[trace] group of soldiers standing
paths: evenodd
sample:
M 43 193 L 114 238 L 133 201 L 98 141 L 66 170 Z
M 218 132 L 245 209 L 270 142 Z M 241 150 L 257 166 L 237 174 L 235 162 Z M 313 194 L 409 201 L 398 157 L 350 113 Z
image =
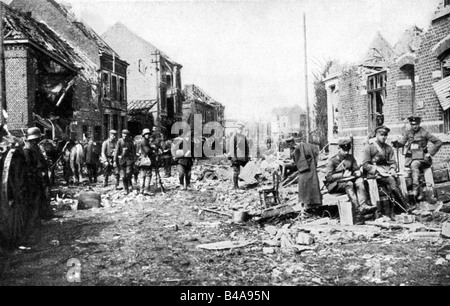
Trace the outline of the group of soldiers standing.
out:
M 180 169 L 184 171 L 179 171 L 180 184 L 186 189 L 190 186 L 190 171 L 193 165 L 191 156 L 182 157 L 173 152 L 173 141 L 166 139 L 154 126 L 153 131 L 145 128 L 140 136 L 133 139 L 128 130 L 122 130 L 122 137 L 117 140 L 117 131 L 111 130 L 109 134 L 109 138 L 103 142 L 101 149 L 100 158 L 104 171 L 104 187 L 108 187 L 110 175 L 114 174 L 115 178 L 115 188 L 119 190 L 120 179 L 121 177 L 124 190 L 127 195 L 131 192 L 133 184 L 137 185 L 139 179 L 139 193 L 146 195 L 152 195 L 150 190 L 153 173 L 155 173 L 155 180 L 159 180 L 161 185 L 159 169 L 161 166 L 165 171 L 165 177 L 170 177 L 173 160 L 184 166 Z

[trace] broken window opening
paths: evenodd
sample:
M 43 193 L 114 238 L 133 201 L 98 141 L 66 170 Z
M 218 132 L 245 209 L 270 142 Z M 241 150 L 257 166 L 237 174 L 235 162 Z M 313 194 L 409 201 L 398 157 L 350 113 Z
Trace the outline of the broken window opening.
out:
M 113 75 L 111 78 L 111 90 L 112 100 L 116 101 L 118 100 L 117 83 L 117 77 Z
M 119 78 L 119 101 L 122 102 L 126 99 L 124 99 L 125 95 L 125 80 L 123 78 Z
M 110 80 L 109 73 L 105 72 L 102 72 L 102 99 L 110 99 Z
M 109 134 L 110 128 L 110 116 L 107 114 L 105 114 L 103 120 L 103 127 L 104 129 L 103 134 L 103 138 L 106 139 L 107 139 Z
M 369 108 L 368 106 L 369 114 L 369 130 L 371 131 L 375 129 L 375 128 L 384 124 L 384 115 L 383 110 L 385 99 L 387 95 L 386 89 L 387 77 L 387 72 L 382 72 L 368 77 L 368 96 Z

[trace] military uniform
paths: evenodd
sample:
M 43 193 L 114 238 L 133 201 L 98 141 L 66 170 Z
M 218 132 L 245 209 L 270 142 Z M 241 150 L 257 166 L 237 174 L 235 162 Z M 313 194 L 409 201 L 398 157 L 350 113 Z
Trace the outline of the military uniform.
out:
M 148 129 L 144 129 L 143 132 L 142 137 L 138 143 L 136 151 L 138 158 L 136 163 L 138 167 L 139 171 L 140 192 L 141 194 L 150 193 L 150 186 L 152 175 L 152 170 L 153 162 L 150 164 L 145 164 L 143 161 L 144 158 L 147 157 L 152 161 L 151 154 L 152 152 L 150 142 L 145 136 L 146 134 L 150 135 L 150 131 Z
M 337 193 L 346 193 L 353 206 L 353 213 L 355 218 L 377 208 L 368 206 L 368 200 L 363 178 L 359 176 L 358 178 L 354 173 L 360 169 L 359 165 L 353 156 L 348 154 L 344 156 L 338 154 L 328 159 L 326 170 L 326 186 L 330 194 Z M 339 141 L 339 146 L 348 152 L 351 147 L 351 142 L 346 139 Z M 351 177 L 344 177 L 344 174 L 347 170 L 351 172 L 353 176 Z
M 114 157 L 116 149 L 117 141 L 118 140 L 109 138 L 103 142 L 102 147 L 101 154 L 102 162 L 104 166 L 104 187 L 108 186 L 108 180 L 110 175 L 114 172 L 116 179 L 116 188 L 118 187 L 120 178 L 120 173 L 118 167 L 114 167 L 114 162 L 115 164 Z M 113 129 L 109 134 L 118 134 Z
M 39 128 L 30 128 L 28 131 L 28 136 L 24 148 L 24 153 L 29 179 L 31 194 L 31 202 L 32 200 L 38 213 L 39 217 L 44 218 L 48 217 L 50 213 L 50 207 L 49 198 L 47 194 L 48 188 L 45 183 L 45 174 L 48 170 L 48 164 L 37 143 L 38 140 L 41 136 Z
M 91 184 L 92 182 L 97 183 L 97 181 L 98 171 L 97 173 L 99 159 L 100 155 L 100 148 L 96 141 L 90 140 L 85 147 L 84 150 L 85 161 L 87 169 L 89 181 Z
M 240 171 L 240 166 L 245 167 L 249 160 L 249 143 L 246 137 L 242 133 L 238 133 L 230 138 L 230 150 L 232 166 L 234 171 L 233 178 L 233 186 L 235 189 L 239 188 L 238 184 Z M 242 129 L 245 125 L 241 123 L 238 123 L 237 126 Z
M 379 184 L 387 189 L 387 193 L 392 195 L 397 198 L 401 205 L 406 209 L 409 207 L 395 179 L 392 175 L 392 173 L 396 173 L 397 163 L 394 157 L 394 149 L 389 145 L 380 141 L 377 139 L 373 143 L 366 146 L 364 153 L 363 164 L 363 168 L 365 173 L 368 178 L 375 178 Z M 392 218 L 394 217 L 393 212 L 393 205 L 388 203 L 382 207 L 381 203 L 372 203 L 377 205 L 378 209 L 378 216 L 381 217 L 381 211 L 384 211 L 386 215 Z M 386 137 L 390 131 L 390 129 L 384 126 L 378 126 L 375 131 L 375 136 L 378 137 L 379 133 L 381 133 L 382 137 Z
M 172 142 L 169 140 L 167 140 L 162 143 L 162 152 L 161 158 L 165 171 L 165 176 L 170 178 L 171 174 L 172 160 L 172 156 L 171 152 Z
M 114 160 L 116 162 L 119 173 L 123 173 L 122 179 L 124 188 L 126 193 L 129 194 L 129 188 L 132 188 L 132 178 L 135 159 L 136 154 L 135 147 L 133 140 L 127 137 L 128 133 L 129 134 L 128 130 L 123 130 L 122 133 L 124 137 L 118 140 L 115 151 Z
M 174 143 L 171 149 L 172 155 L 174 159 L 177 164 L 177 169 L 179 176 L 179 182 L 181 187 L 183 187 L 185 182 L 186 184 L 184 188 L 190 187 L 191 179 L 191 174 L 193 163 L 192 151 L 191 150 L 194 146 L 193 141 L 187 143 L 192 148 L 184 147 L 184 143 L 183 138 L 177 138 Z
M 416 131 L 413 127 L 405 132 L 399 140 L 393 142 L 393 147 L 402 147 L 406 146 L 405 162 L 405 166 L 411 168 L 413 190 L 415 197 L 420 193 L 419 186 L 419 178 L 421 169 L 431 167 L 432 163 L 432 157 L 438 152 L 442 145 L 442 141 L 423 128 L 419 126 Z M 422 118 L 413 116 L 408 118 L 412 126 L 420 124 Z M 427 146 L 430 142 L 434 145 L 429 150 Z

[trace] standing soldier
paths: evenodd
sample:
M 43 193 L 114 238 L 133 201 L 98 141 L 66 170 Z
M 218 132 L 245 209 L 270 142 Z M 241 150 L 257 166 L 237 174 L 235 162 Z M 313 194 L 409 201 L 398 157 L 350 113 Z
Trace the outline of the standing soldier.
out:
M 149 129 L 144 129 L 142 132 L 142 137 L 138 144 L 136 151 L 137 151 L 136 155 L 138 156 L 136 164 L 137 163 L 139 170 L 140 193 L 144 195 L 152 195 L 150 192 L 150 184 L 152 173 L 152 163 L 150 158 L 151 152 L 150 137 L 151 133 Z
M 193 147 L 193 141 L 189 135 L 185 135 L 184 137 L 177 137 L 171 149 L 174 160 L 177 164 L 177 169 L 179 176 L 179 182 L 181 187 L 186 190 L 190 187 L 191 179 L 191 174 L 193 163 L 193 159 L 191 151 Z
M 116 147 L 116 151 L 114 156 L 114 160 L 117 164 L 118 169 L 119 173 L 121 172 L 123 176 L 123 184 L 126 195 L 130 192 L 129 187 L 132 191 L 132 178 L 134 165 L 135 155 L 136 157 L 135 146 L 133 141 L 129 135 L 129 131 L 125 129 L 122 132 L 122 138 L 118 140 Z
M 172 141 L 168 139 L 167 140 L 165 136 L 163 138 L 164 140 L 161 147 L 162 151 L 161 159 L 165 170 L 165 177 L 171 177 L 172 159 L 171 146 L 172 148 Z
M 338 154 L 330 158 L 327 163 L 326 174 L 326 186 L 330 194 L 337 193 L 346 193 L 352 205 L 353 215 L 356 223 L 364 223 L 363 215 L 374 212 L 377 207 L 368 205 L 367 195 L 362 174 L 354 157 L 350 152 L 352 146 L 350 139 L 341 139 L 338 144 Z
M 97 179 L 98 171 L 97 173 L 99 159 L 100 155 L 100 148 L 97 142 L 96 142 L 91 138 L 93 137 L 89 137 L 88 142 L 85 147 L 84 150 L 85 161 L 87 169 L 89 181 L 91 184 L 92 182 L 97 183 Z
M 103 142 L 102 147 L 101 154 L 102 162 L 104 166 L 104 187 L 107 187 L 109 178 L 110 177 L 114 169 L 114 173 L 116 178 L 116 191 L 120 183 L 119 182 L 120 178 L 116 163 L 115 164 L 114 157 L 116 148 L 117 140 L 116 141 L 117 134 L 117 130 L 111 130 L 109 134 L 109 138 Z
M 291 156 L 298 171 L 298 197 L 299 203 L 303 205 L 305 211 L 318 206 L 322 205 L 322 197 L 319 180 L 317 173 L 317 162 L 319 154 L 319 147 L 311 143 L 307 143 L 302 140 L 296 146 L 294 137 L 290 137 L 285 141 L 290 147 Z
M 419 201 L 423 199 L 423 194 L 419 185 L 419 176 L 421 170 L 431 167 L 432 163 L 432 156 L 436 155 L 442 145 L 442 141 L 420 126 L 421 117 L 412 116 L 408 118 L 410 123 L 411 129 L 405 131 L 405 132 L 399 140 L 392 142 L 393 147 L 397 148 L 406 146 L 407 150 L 405 157 L 405 166 L 411 168 L 413 191 L 414 197 Z M 427 148 L 430 141 L 434 146 Z
M 390 129 L 384 126 L 380 126 L 375 129 L 376 140 L 365 148 L 363 163 L 363 168 L 368 178 L 376 178 L 378 183 L 386 188 L 388 193 L 393 195 L 400 203 L 405 210 L 409 207 L 395 179 L 397 175 L 396 171 L 397 167 L 397 163 L 394 157 L 394 152 L 391 146 L 389 146 L 386 142 Z M 389 202 L 383 210 L 379 203 L 372 203 L 378 206 L 377 216 L 381 218 L 381 211 L 384 210 L 385 214 L 392 219 L 394 218 L 393 207 Z
M 27 140 L 24 148 L 24 152 L 29 178 L 31 193 L 31 198 L 35 203 L 40 218 L 47 218 L 51 213 L 49 203 L 46 192 L 48 186 L 45 186 L 45 180 L 44 175 L 48 170 L 48 165 L 38 145 L 39 141 L 42 136 L 40 129 L 36 127 L 28 128 L 27 135 Z
M 249 160 L 249 144 L 247 138 L 244 136 L 243 131 L 245 125 L 240 122 L 237 125 L 238 129 L 235 135 L 232 136 L 230 140 L 230 155 L 229 159 L 231 159 L 234 172 L 233 177 L 233 189 L 239 189 L 238 180 L 239 182 L 240 166 L 245 167 Z

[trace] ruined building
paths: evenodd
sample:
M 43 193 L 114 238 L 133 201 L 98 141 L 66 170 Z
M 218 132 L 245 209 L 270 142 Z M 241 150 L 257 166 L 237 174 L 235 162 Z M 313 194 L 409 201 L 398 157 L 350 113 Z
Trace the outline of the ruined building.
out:
M 127 82 L 128 82 L 128 88 L 127 97 L 131 114 L 129 119 L 130 129 L 133 134 L 136 134 L 144 128 L 151 128 L 154 124 L 160 128 L 161 132 L 169 136 L 173 123 L 182 120 L 182 107 L 181 72 L 182 65 L 178 64 L 150 43 L 132 32 L 124 25 L 120 23 L 116 23 L 103 34 L 102 38 L 120 54 L 130 64 Z M 151 114 L 154 118 L 147 118 Z
M 126 88 L 127 68 L 128 64 L 111 48 L 87 25 L 78 19 L 70 12 L 70 8 L 51 0 L 13 0 L 10 6 L 21 10 L 25 13 L 31 15 L 34 19 L 42 21 L 46 26 L 68 45 L 67 49 L 73 50 L 81 58 L 79 68 L 80 74 L 84 76 L 75 78 L 69 85 L 64 87 L 66 99 L 71 99 L 68 103 L 67 110 L 73 110 L 67 130 L 68 134 L 81 140 L 83 136 L 90 134 L 97 140 L 105 139 L 110 129 L 122 130 L 128 126 L 126 118 L 127 112 Z
M 79 106 L 73 101 L 76 94 L 73 88 L 77 84 L 89 84 L 96 76 L 95 67 L 86 62 L 83 57 L 46 25 L 33 19 L 30 14 L 25 14 L 3 4 L 3 11 L 6 93 L 6 110 L 8 114 L 8 126 L 11 132 L 17 136 L 24 136 L 27 128 L 33 126 L 39 126 L 48 137 L 60 136 L 69 129 L 73 117 Z M 90 105 L 93 109 L 96 105 Z
M 198 86 L 191 84 L 193 85 L 186 85 L 183 92 L 185 99 L 183 103 L 183 121 L 184 121 L 190 124 L 193 129 L 193 117 L 196 113 L 202 115 L 202 122 L 203 126 L 210 122 L 218 122 L 224 128 L 224 114 L 225 108 L 223 105 L 212 98 L 200 88 Z

